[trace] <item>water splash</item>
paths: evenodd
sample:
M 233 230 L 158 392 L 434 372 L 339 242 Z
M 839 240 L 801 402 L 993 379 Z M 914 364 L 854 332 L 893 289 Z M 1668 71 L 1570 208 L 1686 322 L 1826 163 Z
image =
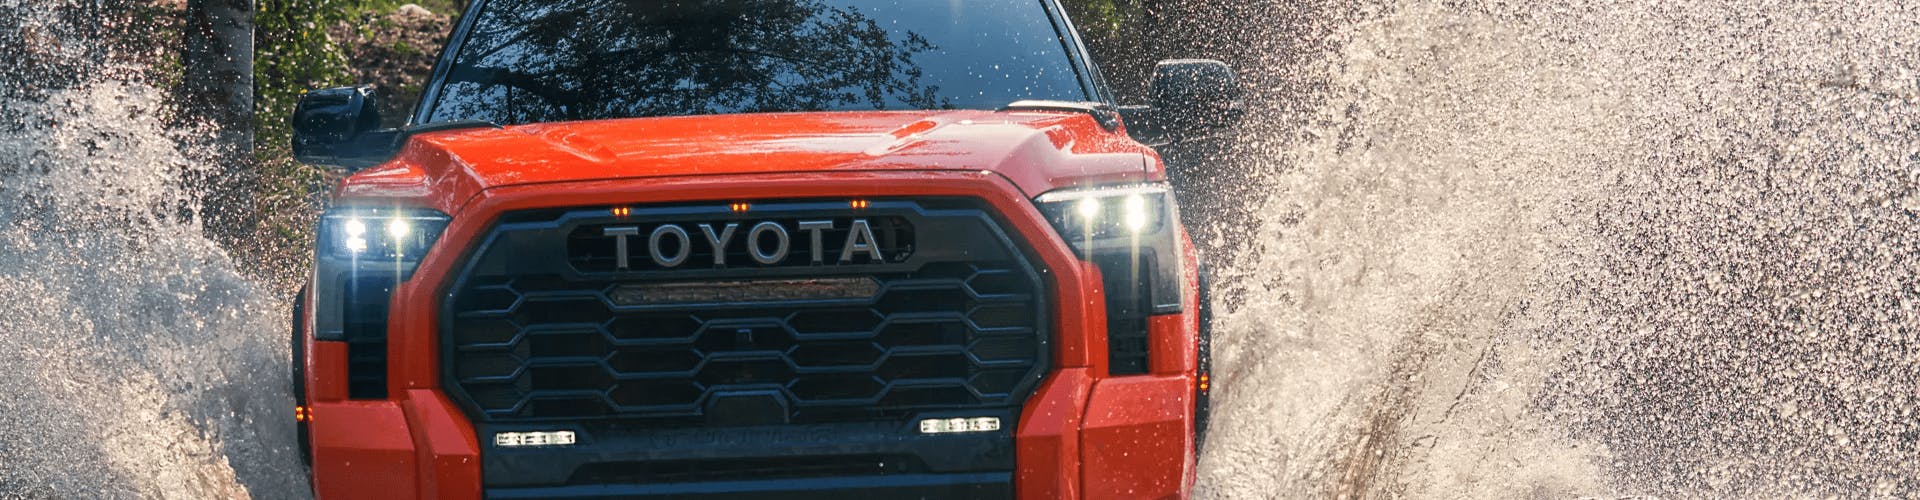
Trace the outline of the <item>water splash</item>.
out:
M 286 306 L 234 271 L 226 255 L 200 232 L 197 195 L 180 184 L 195 168 L 182 152 L 193 148 L 191 131 L 171 128 L 163 121 L 161 92 L 138 82 L 139 70 L 101 62 L 104 49 L 73 33 L 71 5 L 23 6 L 10 2 L 0 6 L 0 17 L 15 28 L 0 44 L 46 78 L 18 75 L 0 105 L 0 281 L 0 426 L 8 437 L 0 442 L 0 497 L 295 498 L 305 494 L 304 475 L 293 446 L 287 358 Z
M 186 164 L 154 113 L 160 100 L 152 88 L 107 82 L 50 92 L 45 103 L 6 102 L 0 113 L 21 119 L 0 142 L 0 158 L 7 162 L 0 178 L 0 325 L 0 426 L 19 439 L 0 440 L 0 495 L 156 496 L 186 498 L 291 497 L 305 488 L 292 440 L 284 305 L 263 295 L 256 285 L 235 273 L 223 252 L 202 236 L 190 212 L 194 199 L 177 185 Z
M 1202 497 L 1230 498 L 1302 495 L 1500 498 L 1643 494 L 1689 497 L 1917 494 L 1920 375 L 1916 216 L 1920 163 L 1914 160 L 1916 7 L 1895 2 L 1477 2 L 1406 0 L 1373 6 L 1332 30 L 1334 42 L 1320 64 L 1253 68 L 1325 82 L 1324 90 L 1296 96 L 1320 104 L 1315 112 L 1275 119 L 1255 152 L 1268 160 L 1255 176 L 1274 192 L 1254 255 L 1233 265 L 1240 298 L 1223 320 L 1215 433 L 1202 459 Z
M 1215 433 L 1201 459 L 1201 498 L 1379 496 L 1492 498 L 1646 494 L 1711 497 L 1920 494 L 1912 463 L 1920 463 L 1919 250 L 1920 164 L 1914 144 L 1919 7 L 1895 2 L 1458 1 L 1288 2 L 1253 0 L 1226 6 L 1189 2 L 1198 36 L 1235 49 L 1265 107 L 1234 152 L 1261 160 L 1252 171 L 1226 173 L 1227 184 L 1277 193 L 1254 212 L 1256 232 L 1201 231 L 1206 238 L 1243 240 L 1249 254 L 1222 269 L 1231 297 L 1221 319 Z M 34 70 L 0 80 L 0 369 L 0 496 L 235 497 L 293 498 L 303 495 L 285 392 L 285 306 L 233 271 L 227 257 L 200 234 L 180 139 L 156 116 L 162 99 L 123 67 L 92 64 L 105 50 L 70 32 L 0 29 L 0 49 Z M 11 26 L 54 26 L 36 6 L 0 0 L 0 20 Z

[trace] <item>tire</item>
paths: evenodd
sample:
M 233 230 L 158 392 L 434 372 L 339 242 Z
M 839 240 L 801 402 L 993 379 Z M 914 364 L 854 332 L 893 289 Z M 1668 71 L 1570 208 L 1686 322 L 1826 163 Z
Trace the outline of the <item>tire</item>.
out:
M 306 406 L 305 345 L 307 333 L 304 329 L 306 300 L 309 291 L 304 288 L 295 296 L 292 308 L 290 358 L 291 390 L 296 408 Z M 305 421 L 296 419 L 296 441 L 302 464 L 310 468 L 312 460 L 309 423 Z

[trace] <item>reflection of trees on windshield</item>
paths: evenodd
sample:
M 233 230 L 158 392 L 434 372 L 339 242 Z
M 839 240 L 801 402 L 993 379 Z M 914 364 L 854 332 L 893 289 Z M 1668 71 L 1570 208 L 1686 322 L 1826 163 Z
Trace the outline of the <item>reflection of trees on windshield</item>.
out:
M 938 88 L 921 83 L 923 74 L 914 56 L 935 49 L 923 36 L 909 32 L 898 40 L 876 21 L 851 8 L 832 8 L 816 0 L 565 0 L 555 1 L 498 0 L 487 3 L 464 47 L 431 120 L 470 118 L 512 123 L 620 117 L 759 112 L 906 108 L 927 109 L 952 107 L 936 95 Z

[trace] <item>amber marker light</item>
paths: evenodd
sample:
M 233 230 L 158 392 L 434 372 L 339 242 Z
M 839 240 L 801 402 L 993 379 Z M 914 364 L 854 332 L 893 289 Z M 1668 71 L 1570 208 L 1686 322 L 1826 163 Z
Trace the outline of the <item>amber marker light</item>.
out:
M 615 207 L 610 210 L 613 216 L 619 218 L 625 218 L 630 216 L 631 210 L 629 207 Z
M 742 202 L 735 202 L 730 205 L 732 212 L 737 213 L 743 213 L 749 211 L 751 207 L 750 203 Z
M 850 200 L 849 204 L 852 209 L 859 210 L 863 210 L 869 207 L 869 202 L 866 200 L 860 199 Z
M 1207 373 L 1200 373 L 1197 382 L 1198 390 L 1203 393 L 1209 392 L 1210 388 L 1210 375 Z
M 304 406 L 297 405 L 294 410 L 296 422 L 309 422 L 311 418 L 308 408 Z

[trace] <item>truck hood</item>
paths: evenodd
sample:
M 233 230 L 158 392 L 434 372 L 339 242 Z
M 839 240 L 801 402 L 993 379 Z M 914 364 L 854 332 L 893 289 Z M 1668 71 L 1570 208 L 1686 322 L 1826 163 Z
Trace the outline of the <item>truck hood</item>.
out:
M 934 111 L 930 112 L 855 112 L 724 115 L 551 123 L 427 133 L 412 137 L 394 160 L 345 179 L 337 192 L 344 198 L 418 199 L 450 213 L 483 190 L 504 186 L 680 176 L 825 172 L 970 170 L 996 172 L 1030 196 L 1066 186 L 1159 179 L 1164 177 L 1157 155 L 1119 131 L 1108 131 L 1086 114 L 1065 112 Z

